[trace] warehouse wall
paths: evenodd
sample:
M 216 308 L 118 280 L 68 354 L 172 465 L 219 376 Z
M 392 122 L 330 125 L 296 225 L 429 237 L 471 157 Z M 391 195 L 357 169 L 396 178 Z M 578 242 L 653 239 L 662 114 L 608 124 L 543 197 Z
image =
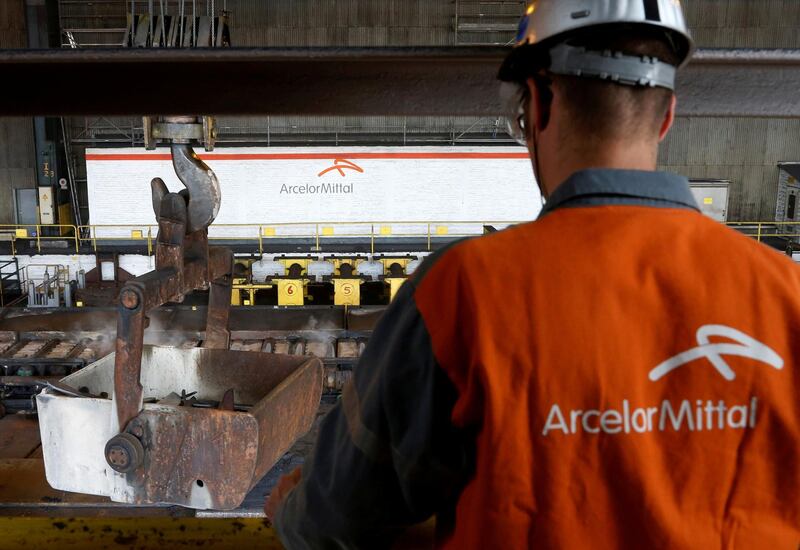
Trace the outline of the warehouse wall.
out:
M 765 220 L 774 219 L 778 177 L 777 161 L 800 160 L 800 120 L 754 118 L 680 118 L 662 148 L 659 161 L 663 168 L 681 173 L 693 178 L 715 178 L 732 180 L 729 218 L 735 220 Z M 683 3 L 694 38 L 700 47 L 743 48 L 800 48 L 800 0 L 694 0 Z
M 197 0 L 198 13 L 204 15 L 213 6 L 217 12 L 225 6 L 230 13 L 234 46 L 380 46 L 403 45 L 448 45 L 481 42 L 507 43 L 514 35 L 512 27 L 526 0 L 494 0 L 490 2 L 469 0 Z M 797 31 L 797 23 L 800 18 L 800 3 L 796 0 L 687 0 L 683 5 L 696 40 L 701 47 L 800 48 L 800 35 Z M 64 24 L 69 27 L 103 26 L 118 27 L 125 26 L 126 0 L 63 4 Z M 168 13 L 176 13 L 179 0 L 163 0 Z M 0 4 L 0 19 L 7 5 L 17 4 L 19 0 L 3 0 Z M 142 10 L 148 3 L 137 1 L 137 9 Z M 116 41 L 116 35 L 108 40 Z
M 777 162 L 800 160 L 800 120 L 793 119 L 737 118 L 723 118 L 701 117 L 677 119 L 674 128 L 665 141 L 660 151 L 659 164 L 661 168 L 680 173 L 692 178 L 728 179 L 732 181 L 729 208 L 729 219 L 750 221 L 774 219 L 778 177 Z
M 683 4 L 695 41 L 702 47 L 747 48 L 800 48 L 800 33 L 797 26 L 800 21 L 800 3 L 796 0 L 687 0 Z
M 35 187 L 35 154 L 32 118 L 6 118 L 0 117 L 0 224 L 14 223 L 14 188 Z M 25 47 L 27 43 L 24 0 L 1 0 L 0 5 L 0 49 Z M 4 81 L 3 85 L 13 85 Z
M 232 39 L 235 46 L 382 46 L 421 45 L 452 45 L 453 2 L 448 0 L 328 0 L 321 2 L 314 0 L 297 0 L 290 2 L 266 2 L 255 0 L 229 0 L 228 7 L 232 15 L 231 23 Z
M 501 26 L 509 21 L 515 10 L 520 14 L 525 4 L 521 1 L 489 2 L 442 0 L 301 0 L 286 2 L 257 0 L 228 0 L 234 39 L 237 46 L 329 46 L 453 45 L 457 39 L 455 31 L 457 3 L 459 17 L 469 22 L 478 17 L 489 25 Z M 796 31 L 800 16 L 800 3 L 796 0 L 690 0 L 684 3 L 684 8 L 697 43 L 702 47 L 800 48 L 800 33 Z M 513 37 L 513 30 L 502 33 L 491 33 L 493 41 L 506 42 Z
M 3 0 L 0 4 L 0 49 L 4 49 L 24 47 L 27 43 L 27 39 L 25 23 L 25 11 L 24 0 Z
M 14 223 L 14 189 L 35 186 L 35 155 L 32 120 L 28 118 L 0 118 L 0 224 Z

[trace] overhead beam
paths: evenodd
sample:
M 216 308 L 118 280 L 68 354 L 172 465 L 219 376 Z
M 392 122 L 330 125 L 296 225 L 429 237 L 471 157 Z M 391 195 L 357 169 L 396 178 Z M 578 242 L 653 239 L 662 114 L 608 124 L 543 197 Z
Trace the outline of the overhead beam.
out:
M 678 74 L 678 110 L 680 116 L 701 116 L 772 117 L 785 118 L 800 117 L 800 50 L 711 49 L 699 51 L 685 70 Z
M 280 114 L 378 116 L 382 115 L 495 116 L 502 113 L 495 76 L 507 47 L 461 47 L 451 48 L 131 50 L 0 50 L 0 71 L 4 83 L 0 90 L 0 115 L 129 115 L 186 113 L 275 115 Z M 800 50 L 701 50 L 679 79 L 679 114 L 685 116 L 745 116 L 800 117 Z
M 495 75 L 501 54 L 495 49 L 287 49 L 135 50 L 65 50 L 0 52 L 0 69 L 5 85 L 0 88 L 0 113 L 8 115 L 39 114 L 79 115 L 87 114 L 126 115 L 192 113 L 227 114 L 368 115 L 452 115 L 491 114 L 499 111 Z

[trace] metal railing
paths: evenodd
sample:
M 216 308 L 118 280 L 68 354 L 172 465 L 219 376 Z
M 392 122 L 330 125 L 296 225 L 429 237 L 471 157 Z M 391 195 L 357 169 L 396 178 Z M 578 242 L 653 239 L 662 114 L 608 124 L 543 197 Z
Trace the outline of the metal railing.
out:
M 20 279 L 23 286 L 33 282 L 38 286 L 42 284 L 36 281 L 44 281 L 56 278 L 61 285 L 68 283 L 71 278 L 71 271 L 69 265 L 59 264 L 46 264 L 30 263 L 19 269 Z
M 56 306 L 60 304 L 62 294 L 69 304 L 67 297 L 69 293 L 66 288 L 70 283 L 71 276 L 69 266 L 60 264 L 42 264 L 30 263 L 21 268 L 16 267 L 16 273 L 19 296 L 7 304 L 3 295 L 2 281 L 0 281 L 0 296 L 2 300 L 1 305 L 7 307 L 20 303 L 27 299 L 29 307 L 37 307 Z M 10 262 L 3 264 L 0 269 L 12 263 L 16 264 L 16 258 Z M 1 277 L 6 274 L 0 274 Z
M 19 266 L 16 258 L 8 260 L 0 261 L 0 307 L 6 307 L 6 295 L 11 292 L 21 295 L 25 293 L 22 287 L 22 280 L 20 275 Z M 8 269 L 10 266 L 11 270 Z
M 522 222 L 516 221 L 490 222 L 472 221 L 427 222 L 423 221 L 363 222 L 326 222 L 265 224 L 248 226 L 219 225 L 216 232 L 212 231 L 209 238 L 213 241 L 248 240 L 248 235 L 255 235 L 259 252 L 264 254 L 265 242 L 296 239 L 309 240 L 313 243 L 312 251 L 321 251 L 323 242 L 338 239 L 368 239 L 370 243 L 370 252 L 375 253 L 375 240 L 398 238 L 414 238 L 422 240 L 426 243 L 426 249 L 430 252 L 433 239 L 437 237 L 457 238 L 482 234 L 485 226 L 504 227 Z M 236 236 L 230 231 L 234 228 L 247 232 Z
M 66 296 L 65 290 L 69 283 L 70 278 L 68 266 L 56 265 L 42 265 L 30 264 L 24 268 L 25 274 L 25 285 L 27 297 L 27 303 L 28 307 L 59 307 L 61 304 L 61 299 L 62 295 Z M 30 274 L 29 268 L 44 268 L 41 277 L 37 279 Z M 37 284 L 36 280 L 42 280 Z M 67 305 L 70 305 L 67 299 Z
M 438 238 L 457 238 L 482 234 L 488 226 L 497 229 L 526 222 L 518 221 L 486 221 L 467 220 L 463 221 L 403 221 L 272 223 L 248 224 L 213 224 L 209 229 L 209 241 L 250 244 L 262 255 L 267 249 L 267 244 L 289 240 L 309 241 L 311 252 L 320 251 L 324 242 L 339 239 L 363 239 L 370 241 L 370 249 L 374 254 L 376 241 L 397 238 L 415 238 L 424 242 L 426 250 L 431 251 L 434 240 Z M 154 255 L 158 228 L 155 224 L 84 225 L 54 224 L 1 224 L 0 233 L 10 245 L 12 258 L 18 255 L 18 241 L 29 241 L 39 253 L 51 242 L 59 241 L 68 243 L 68 248 L 78 254 L 82 250 L 96 252 L 99 247 L 133 243 L 142 243 L 150 256 Z M 800 222 L 748 221 L 734 221 L 726 225 L 760 242 L 768 238 L 800 239 Z
M 362 222 L 317 222 L 295 223 L 231 224 L 214 224 L 209 227 L 209 241 L 252 243 L 261 255 L 265 250 L 265 242 L 284 240 L 306 240 L 312 243 L 311 251 L 320 251 L 324 241 L 335 239 L 369 239 L 370 249 L 374 253 L 376 240 L 392 238 L 417 238 L 425 242 L 427 250 L 431 250 L 433 240 L 438 237 L 449 237 L 456 238 L 482 234 L 486 226 L 501 228 L 523 222 L 516 221 L 498 221 L 486 222 L 471 220 L 438 222 L 426 221 Z M 138 241 L 146 245 L 148 255 L 153 255 L 158 226 L 154 225 L 87 225 L 78 227 L 81 242 L 90 244 L 94 251 L 104 244 L 110 245 Z
M 16 257 L 16 242 L 22 240 L 35 241 L 37 252 L 41 253 L 42 247 L 42 242 L 46 243 L 50 241 L 67 242 L 71 242 L 74 247 L 75 253 L 79 253 L 80 245 L 80 237 L 78 233 L 77 226 L 69 224 L 27 224 L 23 225 L 15 224 L 0 224 L 0 234 L 8 235 L 11 243 L 12 255 Z
M 154 224 L 152 225 L 143 224 L 137 225 L 129 225 L 122 224 L 118 225 L 83 225 L 78 227 L 79 243 L 85 245 L 90 245 L 93 251 L 97 253 L 98 243 L 117 244 L 121 241 L 124 242 L 135 242 L 146 243 L 148 257 L 154 253 L 154 241 L 157 236 L 158 226 Z
M 751 222 L 744 221 L 740 222 L 727 222 L 726 225 L 736 230 L 761 242 L 764 238 L 784 238 L 788 239 L 800 237 L 800 222 Z

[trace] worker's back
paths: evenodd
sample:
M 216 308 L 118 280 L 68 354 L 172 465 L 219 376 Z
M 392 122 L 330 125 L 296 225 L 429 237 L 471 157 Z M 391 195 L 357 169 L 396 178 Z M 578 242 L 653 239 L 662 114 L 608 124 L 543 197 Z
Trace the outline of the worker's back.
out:
M 800 323 L 800 270 L 786 258 L 692 210 L 619 204 L 557 208 L 538 221 L 454 246 L 420 278 L 414 298 L 430 333 L 434 355 L 460 394 L 452 416 L 456 425 L 478 427 L 476 472 L 460 496 L 450 547 L 479 546 L 490 548 L 797 548 L 800 537 Z

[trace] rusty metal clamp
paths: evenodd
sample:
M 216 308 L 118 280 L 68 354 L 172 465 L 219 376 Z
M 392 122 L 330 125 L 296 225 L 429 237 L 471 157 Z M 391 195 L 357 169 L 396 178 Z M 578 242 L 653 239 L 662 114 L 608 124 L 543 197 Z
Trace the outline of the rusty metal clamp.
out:
M 119 298 L 114 379 L 114 396 L 119 433 L 108 441 L 105 451 L 106 461 L 117 472 L 134 475 L 141 469 L 148 446 L 142 443 L 143 433 L 138 418 L 144 407 L 143 389 L 140 379 L 146 315 L 150 310 L 170 301 L 182 301 L 185 295 L 197 289 L 210 289 L 204 348 L 227 349 L 229 344 L 228 323 L 232 284 L 233 254 L 228 248 L 209 246 L 207 230 L 219 212 L 221 196 L 219 182 L 215 174 L 194 152 L 192 144 L 200 133 L 199 126 L 213 141 L 213 123 L 198 123 L 196 117 L 165 117 L 162 122 L 145 124 L 150 145 L 155 138 L 170 140 L 174 171 L 186 188 L 179 193 L 170 193 L 162 178 L 154 178 L 151 185 L 153 205 L 159 227 L 156 248 L 156 270 L 128 281 L 120 292 Z M 206 147 L 213 146 L 213 142 L 205 141 Z

